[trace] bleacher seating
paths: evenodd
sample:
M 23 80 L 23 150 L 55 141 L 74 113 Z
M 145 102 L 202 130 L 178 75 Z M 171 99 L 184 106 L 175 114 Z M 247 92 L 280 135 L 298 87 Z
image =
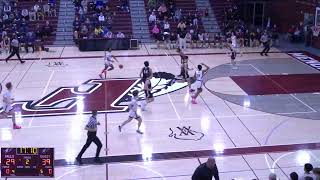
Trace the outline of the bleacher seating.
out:
M 182 11 L 182 16 L 187 16 L 190 12 L 192 15 L 195 14 L 197 12 L 196 5 L 195 1 L 193 0 L 174 0 L 175 6 L 176 4 L 176 9 L 181 9 Z M 177 28 L 177 26 L 179 22 L 175 21 L 172 19 L 168 19 L 169 25 L 170 23 L 170 28 L 171 32 L 176 32 Z M 145 6 L 147 14 L 147 18 L 149 18 L 149 16 L 151 13 L 148 8 L 148 0 L 145 0 Z M 198 23 L 198 30 L 203 31 L 204 31 L 204 28 L 201 20 L 199 20 Z M 153 25 L 149 23 L 149 27 L 150 31 L 152 30 L 153 26 Z
M 110 7 L 112 12 L 115 12 L 113 17 L 112 28 L 112 32 L 115 34 L 120 31 L 125 34 L 126 37 L 131 37 L 132 35 L 132 25 L 130 12 L 123 11 L 118 9 L 117 7 L 121 5 L 121 2 L 118 0 L 110 0 L 109 3 L 110 3 Z
M 210 0 L 210 3 L 215 15 L 215 17 L 217 20 L 218 24 L 220 27 L 221 28 L 225 17 L 224 14 L 225 9 L 226 9 L 231 6 L 232 6 L 233 2 L 233 0 Z
M 56 33 L 57 29 L 58 17 L 59 10 L 60 0 L 56 0 L 56 5 L 55 5 L 57 13 L 57 16 L 55 17 L 51 17 L 45 16 L 44 20 L 29 21 L 29 28 L 31 28 L 31 29 L 36 27 L 36 24 L 39 24 L 41 28 L 46 23 L 44 22 L 49 21 L 53 29 L 53 31 L 50 36 L 43 39 L 43 44 L 46 45 L 52 45 L 55 40 Z M 35 1 L 25 0 L 19 0 L 17 6 L 18 4 L 18 10 L 21 11 L 22 9 L 26 9 L 30 10 L 35 4 Z M 47 0 L 43 0 L 43 2 L 39 2 L 36 4 L 39 4 L 41 6 L 49 2 Z
M 118 32 L 120 32 L 124 33 L 125 37 L 127 37 L 131 38 L 132 36 L 132 24 L 131 19 L 130 12 L 125 11 L 120 9 L 121 3 L 121 1 L 117 0 L 111 0 L 104 4 L 104 6 L 109 6 L 109 10 L 108 12 L 112 15 L 108 15 L 111 17 L 111 29 L 109 29 L 113 34 L 114 37 Z M 94 10 L 90 12 L 89 11 L 84 15 L 84 19 L 88 18 L 91 19 L 92 15 L 96 14 L 97 16 L 97 21 L 98 19 L 98 14 L 99 13 Z M 91 20 L 91 29 L 89 29 L 89 34 L 92 34 L 95 27 L 94 22 L 93 24 Z M 103 9 L 104 16 L 107 18 L 105 9 L 104 11 Z M 103 26 L 109 26 L 107 22 L 105 22 Z M 76 9 L 76 14 L 79 18 L 79 14 L 77 10 Z

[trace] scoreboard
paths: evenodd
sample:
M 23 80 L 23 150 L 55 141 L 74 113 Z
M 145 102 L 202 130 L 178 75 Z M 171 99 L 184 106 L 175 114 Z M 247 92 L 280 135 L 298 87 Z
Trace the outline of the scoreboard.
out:
M 20 148 L 1 148 L 1 176 L 10 178 L 19 177 L 39 177 L 43 178 L 46 177 L 51 178 L 49 177 L 54 177 L 54 148 L 32 148 L 22 147 Z

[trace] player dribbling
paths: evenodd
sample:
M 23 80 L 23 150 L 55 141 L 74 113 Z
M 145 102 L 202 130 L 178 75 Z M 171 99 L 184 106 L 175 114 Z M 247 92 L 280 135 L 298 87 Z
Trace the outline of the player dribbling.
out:
M 111 71 L 115 68 L 114 67 L 112 63 L 114 62 L 115 59 L 115 61 L 119 63 L 119 62 L 111 53 L 111 48 L 107 51 L 105 51 L 104 59 L 104 63 L 105 67 L 104 68 L 99 75 L 102 80 L 103 78 L 103 73 L 105 78 L 106 78 L 107 72 L 107 71 Z M 120 65 L 119 64 L 119 68 L 121 68 L 124 66 Z M 112 60 L 113 58 L 114 60 Z

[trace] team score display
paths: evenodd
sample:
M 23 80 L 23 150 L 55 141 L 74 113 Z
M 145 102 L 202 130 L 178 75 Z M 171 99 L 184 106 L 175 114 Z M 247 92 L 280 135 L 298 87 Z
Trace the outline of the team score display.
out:
M 4 177 L 42 177 L 54 177 L 54 148 L 33 148 L 22 147 L 20 148 L 1 148 L 1 176 Z

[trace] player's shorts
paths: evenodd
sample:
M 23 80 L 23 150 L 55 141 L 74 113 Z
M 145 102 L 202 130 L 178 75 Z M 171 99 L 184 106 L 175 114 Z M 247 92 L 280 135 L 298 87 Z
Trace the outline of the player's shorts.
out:
M 4 112 L 8 113 L 13 110 L 13 108 L 11 104 L 7 105 L 4 105 L 3 110 L 4 108 Z
M 129 118 L 137 119 L 141 117 L 136 113 L 138 112 L 130 111 L 129 112 Z
M 191 89 L 201 89 L 202 87 L 202 81 L 197 80 L 192 84 L 191 85 Z
M 114 66 L 110 63 L 106 63 L 105 65 L 105 69 L 109 69 L 107 68 L 112 67 Z
M 153 93 L 152 95 L 151 90 L 144 90 L 146 97 L 147 98 L 153 98 Z

